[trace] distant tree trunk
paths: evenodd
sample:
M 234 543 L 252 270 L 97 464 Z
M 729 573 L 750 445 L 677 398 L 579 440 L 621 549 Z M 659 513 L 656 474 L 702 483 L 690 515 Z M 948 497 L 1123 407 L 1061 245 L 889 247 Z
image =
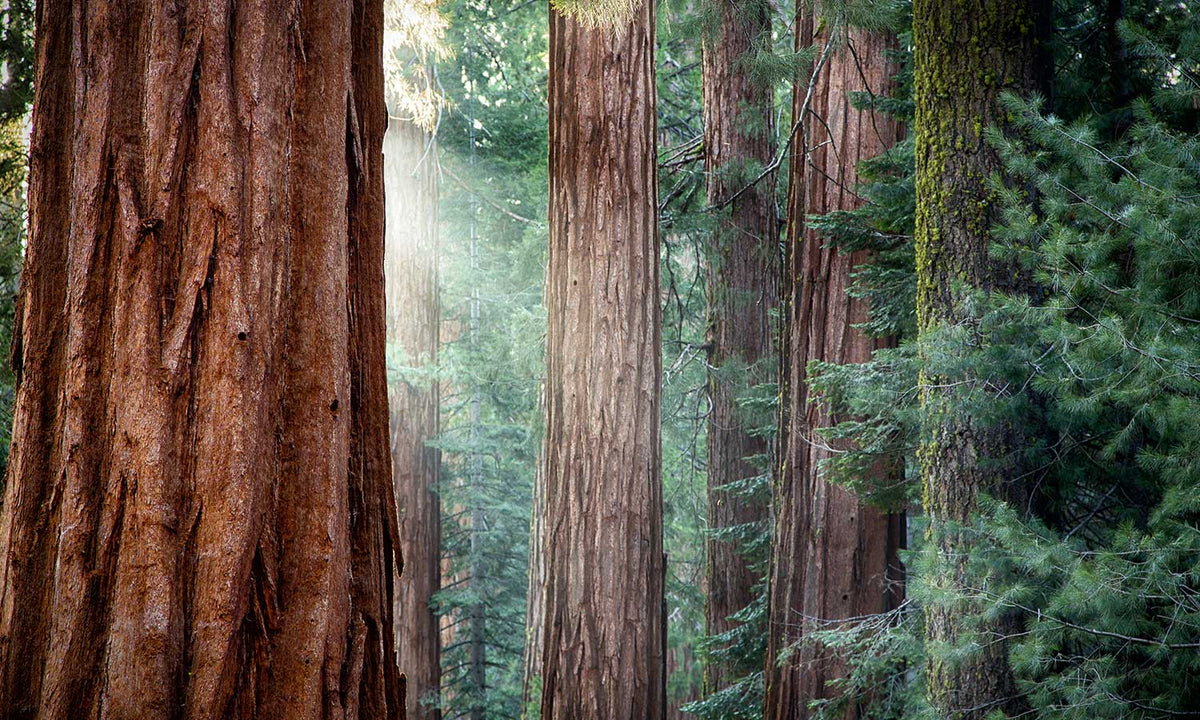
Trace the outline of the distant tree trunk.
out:
M 540 703 L 542 678 L 542 649 L 544 633 L 546 572 L 545 539 L 546 524 L 545 507 L 545 471 L 544 465 L 545 449 L 543 445 L 538 455 L 532 492 L 527 596 L 521 718 L 525 720 L 536 717 Z M 540 390 L 539 411 L 545 412 L 545 392 L 544 387 Z
M 708 340 L 710 413 L 708 420 L 708 526 L 714 529 L 767 521 L 767 500 L 755 500 L 729 492 L 724 486 L 755 476 L 761 472 L 748 458 L 768 454 L 766 439 L 750 435 L 746 413 L 737 406 L 739 389 L 775 377 L 765 374 L 773 352 L 773 312 L 778 306 L 779 253 L 773 176 L 747 188 L 749 176 L 773 160 L 773 88 L 754 82 L 747 64 L 756 40 L 770 34 L 770 8 L 766 3 L 757 2 L 723 3 L 713 31 L 705 37 L 703 59 L 705 154 L 708 204 L 729 206 L 718 218 L 708 261 Z M 713 635 L 728 631 L 735 623 L 727 618 L 752 603 L 754 586 L 762 582 L 733 541 L 710 538 L 706 542 L 707 570 L 706 634 Z M 725 687 L 738 669 L 713 659 L 706 664 L 705 682 L 707 693 Z
M 856 363 L 867 361 L 882 343 L 853 326 L 867 321 L 868 304 L 846 294 L 856 267 L 868 259 L 866 253 L 842 254 L 803 222 L 806 215 L 858 208 L 856 164 L 889 148 L 898 137 L 897 124 L 883 114 L 853 108 L 851 94 L 864 91 L 883 96 L 890 92 L 895 68 L 887 56 L 892 40 L 881 34 L 838 28 L 846 36 L 834 39 L 834 49 L 816 76 L 810 97 L 807 82 L 796 86 L 792 111 L 799 117 L 809 96 L 804 134 L 793 141 L 808 148 L 791 156 L 787 235 L 789 296 L 785 335 L 788 346 L 784 371 L 782 462 L 776 497 L 776 537 L 772 567 L 765 717 L 774 720 L 809 717 L 808 702 L 837 695 L 827 684 L 845 674 L 844 660 L 813 644 L 804 644 L 782 668 L 774 661 L 782 650 L 801 639 L 821 620 L 844 620 L 894 609 L 901 593 L 897 550 L 904 544 L 903 516 L 891 516 L 866 504 L 845 488 L 826 481 L 820 464 L 833 454 L 817 431 L 841 421 L 824 404 L 813 404 L 805 374 L 810 362 Z M 829 37 L 813 38 L 816 22 L 813 9 L 804 9 L 797 23 L 797 46 L 829 43 Z M 857 718 L 860 712 L 853 701 L 842 717 Z
M 987 0 L 979 4 L 948 0 L 920 0 L 914 4 L 917 195 L 916 235 L 918 323 L 922 344 L 939 326 L 972 322 L 963 304 L 962 291 L 1024 290 L 1028 282 L 1013 264 L 990 256 L 991 227 L 1001 214 L 995 193 L 988 185 L 988 178 L 1003 168 L 997 155 L 982 135 L 983 129 L 1006 121 L 997 99 L 1004 90 L 1024 93 L 1042 86 L 1045 69 L 1041 56 L 1046 44 L 1036 36 L 1046 24 L 1047 4 L 1028 0 Z M 940 587 L 964 589 L 969 582 L 964 559 L 972 555 L 972 540 L 945 525 L 969 521 L 982 491 L 1002 499 L 1021 500 L 1027 493 L 1014 479 L 1021 475 L 1015 456 L 1024 445 L 1020 428 L 987 422 L 964 412 L 955 401 L 956 378 L 942 378 L 925 372 L 921 381 L 921 400 L 925 421 L 919 453 L 931 539 L 936 543 L 941 577 L 931 580 Z M 927 670 L 928 697 L 943 717 L 981 718 L 998 708 L 1011 714 L 1027 707 L 1014 682 L 1005 636 L 1020 629 L 1013 621 L 1001 619 L 971 630 L 988 640 L 977 651 L 955 663 L 938 653 L 931 654 Z M 966 608 L 960 605 L 930 605 L 926 613 L 926 635 L 930 645 L 953 646 L 960 643 Z
M 11 460 L 0 521 L 0 718 L 403 718 L 403 683 L 394 664 L 392 587 L 399 551 L 390 473 L 384 343 L 382 139 L 386 124 L 383 95 L 381 2 L 247 2 L 214 4 L 46 2 L 39 5 L 30 191 L 31 225 L 13 350 L 18 382 Z
M 701 699 L 701 688 L 698 683 L 690 682 L 683 686 L 675 685 L 675 692 L 669 697 L 665 720 L 691 720 L 695 716 L 682 710 L 683 706 Z M 696 664 L 696 651 L 692 645 L 682 644 L 674 648 L 668 648 L 666 668 L 667 678 L 671 678 L 680 675 L 689 676 Z
M 545 451 L 547 589 L 542 719 L 662 720 L 665 710 L 665 654 L 660 443 L 660 329 L 655 132 L 654 2 L 644 1 L 623 28 L 590 30 L 551 9 L 549 102 L 550 250 L 546 294 L 548 311 L 547 428 Z
M 409 720 L 435 720 L 440 717 L 439 702 L 440 671 L 438 619 L 430 604 L 441 583 L 440 504 L 437 494 L 440 453 L 427 445 L 438 433 L 439 393 L 437 379 L 418 370 L 392 383 L 391 391 L 393 475 L 399 519 L 401 549 L 406 560 L 406 570 L 397 587 L 395 613 L 398 667 L 407 679 Z M 407 120 L 393 119 L 384 140 L 385 174 L 387 197 L 387 304 L 389 316 L 389 341 L 403 366 L 425 369 L 436 366 L 439 338 L 438 255 L 436 150 L 431 135 Z

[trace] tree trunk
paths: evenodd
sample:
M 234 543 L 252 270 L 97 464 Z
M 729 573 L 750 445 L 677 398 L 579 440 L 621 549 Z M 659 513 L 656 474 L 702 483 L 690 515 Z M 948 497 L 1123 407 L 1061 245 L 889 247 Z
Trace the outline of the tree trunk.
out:
M 838 27 L 832 51 L 812 81 L 811 96 L 807 83 L 796 86 L 792 109 L 798 118 L 809 98 L 803 132 L 794 142 L 807 148 L 792 155 L 788 205 L 788 312 L 785 334 L 788 345 L 783 371 L 783 457 L 776 495 L 776 537 L 772 567 L 765 717 L 774 720 L 809 717 L 809 702 L 838 696 L 828 684 L 846 674 L 845 662 L 826 649 L 805 642 L 782 668 L 775 661 L 781 651 L 824 623 L 885 612 L 896 607 L 901 591 L 897 551 L 903 544 L 903 516 L 891 516 L 863 502 L 849 490 L 825 480 L 820 465 L 834 452 L 817 431 L 847 419 L 831 415 L 827 406 L 813 403 L 805 376 L 809 362 L 858 363 L 870 360 L 874 349 L 885 345 L 854 327 L 867 320 L 868 304 L 847 294 L 856 267 L 869 259 L 866 253 L 840 254 L 803 221 L 807 215 L 854 209 L 863 201 L 857 193 L 857 163 L 887 150 L 899 136 L 896 123 L 881 113 L 856 109 L 849 104 L 853 93 L 889 94 L 895 69 L 888 56 L 892 40 L 881 34 Z M 806 8 L 797 22 L 797 47 L 826 46 L 829 36 L 814 37 L 815 11 Z M 859 718 L 858 704 L 851 700 L 843 717 Z
M 18 382 L 12 451 L 0 523 L 0 718 L 403 718 L 403 683 L 393 663 L 392 584 L 399 552 L 389 464 L 384 338 L 382 143 L 384 127 L 381 2 L 257 2 L 230 5 L 48 2 L 39 5 L 30 191 L 31 224 L 14 345 Z
M 547 586 L 542 719 L 662 720 L 665 709 L 665 654 L 660 445 L 660 329 L 655 134 L 654 2 L 642 2 L 626 25 L 616 30 L 588 29 L 551 9 L 549 106 L 550 250 L 548 271 L 547 430 L 545 450 Z
M 773 312 L 778 304 L 779 255 L 773 175 L 746 189 L 747 175 L 773 160 L 773 90 L 752 80 L 746 60 L 755 50 L 754 41 L 770 34 L 770 7 L 763 2 L 724 3 L 712 33 L 705 37 L 703 62 L 705 152 L 708 205 L 729 204 L 719 216 L 708 262 L 708 342 L 710 411 L 708 425 L 708 525 L 713 530 L 766 521 L 768 514 L 767 501 L 747 498 L 721 488 L 761 473 L 749 458 L 766 455 L 769 450 L 766 438 L 751 436 L 747 414 L 737 405 L 739 390 L 771 378 L 766 368 L 773 370 Z M 752 603 L 755 585 L 763 582 L 734 542 L 710 537 L 706 542 L 707 565 L 706 631 L 710 636 L 728 631 L 735 623 L 727 618 Z M 712 659 L 706 664 L 705 683 L 707 693 L 723 688 L 742 670 Z
M 426 372 L 436 365 L 439 337 L 438 253 L 436 152 L 431 136 L 410 121 L 393 119 L 384 140 L 385 174 L 387 197 L 387 275 L 390 346 L 402 366 L 417 369 L 391 382 L 393 479 L 395 486 L 401 546 L 407 569 L 396 590 L 397 664 L 407 680 L 409 720 L 435 720 L 440 717 L 439 700 L 440 671 L 438 619 L 430 604 L 440 585 L 440 505 L 437 493 L 440 453 L 426 444 L 438 434 L 439 392 L 437 380 Z
M 469 460 L 469 496 L 471 504 L 469 547 L 469 576 L 474 599 L 468 610 L 470 623 L 469 636 L 468 682 L 470 690 L 469 720 L 484 720 L 487 701 L 486 644 L 486 608 L 485 604 L 487 575 L 483 548 L 485 517 L 483 499 L 485 492 L 483 485 L 483 457 L 480 451 L 482 423 L 482 389 L 477 382 L 473 384 L 469 412 L 470 453 Z M 470 304 L 469 339 L 472 354 L 478 352 L 480 340 L 481 304 L 478 286 L 472 288 Z M 472 196 L 470 235 L 470 257 L 472 273 L 479 273 L 479 243 L 476 220 L 478 208 Z M 476 141 L 473 107 L 470 132 L 471 166 L 475 165 Z
M 932 332 L 948 324 L 972 324 L 963 302 L 963 291 L 1023 291 L 1028 283 L 1013 263 L 992 258 L 990 228 L 1000 215 L 996 194 L 988 185 L 988 178 L 1002 169 L 998 156 L 982 136 L 983 130 L 1006 119 L 996 100 L 1003 91 L 1027 92 L 1042 86 L 1044 42 L 1036 36 L 1046 22 L 1047 4 L 1028 0 L 988 0 L 980 4 L 952 0 L 922 0 L 914 3 L 917 188 L 916 245 L 918 284 L 918 325 L 923 346 Z M 1021 475 L 1015 455 L 1023 445 L 1019 428 L 987 422 L 964 412 L 954 388 L 962 378 L 944 378 L 925 371 L 921 385 L 922 412 L 926 420 L 919 451 L 930 532 L 939 560 L 935 586 L 963 591 L 970 582 L 964 562 L 972 554 L 971 538 L 946 526 L 946 522 L 965 523 L 976 509 L 978 493 L 985 492 L 1002 499 L 1021 500 L 1025 492 L 1013 479 Z M 963 659 L 951 662 L 944 651 L 931 653 L 926 674 L 929 698 L 942 717 L 981 718 L 991 711 L 1019 712 L 1026 707 L 1016 687 L 1004 637 L 1020 628 L 1004 618 L 972 628 L 972 635 L 986 639 L 982 646 Z M 930 605 L 926 611 L 926 636 L 931 647 L 957 646 L 966 640 L 963 614 L 979 608 L 954 603 Z

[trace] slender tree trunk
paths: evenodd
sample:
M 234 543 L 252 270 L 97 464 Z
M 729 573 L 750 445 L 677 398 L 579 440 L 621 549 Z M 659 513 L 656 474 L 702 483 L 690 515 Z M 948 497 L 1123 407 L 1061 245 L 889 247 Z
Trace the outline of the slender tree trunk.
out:
M 393 119 L 384 140 L 385 174 L 387 197 L 387 275 L 390 346 L 403 366 L 423 369 L 392 382 L 391 392 L 393 472 L 401 542 L 407 568 L 396 589 L 395 613 L 398 667 L 407 679 L 409 720 L 435 720 L 440 717 L 439 702 L 440 669 L 438 619 L 430 604 L 440 585 L 440 505 L 437 492 L 440 453 L 427 445 L 438 433 L 439 391 L 437 380 L 422 371 L 436 365 L 439 335 L 438 253 L 436 152 L 431 135 L 409 121 Z
M 654 2 L 645 1 L 634 10 L 631 21 L 616 30 L 588 29 L 551 9 L 549 106 L 550 250 L 546 295 L 548 311 L 547 430 L 545 451 L 547 588 L 542 715 L 544 719 L 661 720 L 665 712 L 665 653 L 660 446 L 660 330 L 655 133 Z
M 702 688 L 696 683 L 689 683 L 681 688 L 677 684 L 675 691 L 669 699 L 665 720 L 692 720 L 695 716 L 682 710 L 683 706 L 701 699 Z M 682 645 L 667 650 L 666 676 L 671 678 L 681 674 L 685 676 L 690 675 L 697 662 L 694 646 Z
M 917 190 L 916 247 L 918 283 L 918 322 L 922 344 L 944 324 L 972 325 L 963 301 L 965 291 L 1024 291 L 1028 282 L 1013 264 L 990 256 L 991 227 L 999 218 L 998 201 L 987 180 L 1003 166 L 981 133 L 1006 119 L 996 100 L 1003 91 L 1027 92 L 1042 86 L 1044 45 L 1037 32 L 1045 27 L 1047 4 L 1029 0 L 987 0 L 981 3 L 958 0 L 918 0 L 914 5 Z M 926 371 L 921 380 L 921 400 L 925 423 L 919 455 L 924 485 L 925 507 L 939 562 L 935 583 L 940 587 L 971 592 L 965 561 L 972 554 L 972 540 L 946 523 L 965 523 L 977 508 L 977 496 L 984 491 L 1002 499 L 1021 500 L 1027 493 L 1013 480 L 1021 475 L 1016 455 L 1024 445 L 1019 428 L 987 422 L 963 411 L 953 388 L 961 378 L 944 378 Z M 1008 659 L 1006 636 L 1020 629 L 1012 620 L 1002 618 L 972 629 L 972 637 L 987 639 L 975 651 L 954 662 L 943 651 L 931 653 L 927 671 L 928 695 L 934 706 L 944 717 L 981 718 L 991 711 L 1019 712 L 1026 707 L 1017 689 Z M 932 648 L 957 646 L 966 641 L 963 614 L 980 609 L 969 603 L 930 604 L 926 612 L 926 639 Z
M 486 568 L 483 555 L 483 533 L 486 520 L 482 503 L 485 491 L 483 487 L 483 459 L 480 451 L 482 396 L 481 388 L 476 383 L 473 388 L 469 411 L 470 444 L 469 475 L 471 511 L 470 524 L 469 563 L 470 582 L 475 598 L 468 611 L 470 620 L 469 653 L 470 720 L 483 720 L 486 708 L 487 689 L 486 680 Z M 470 301 L 469 338 L 472 353 L 478 352 L 481 315 L 479 287 L 473 287 Z M 476 275 L 479 270 L 479 254 L 476 219 L 478 209 L 473 196 L 471 209 L 470 244 L 471 271 Z M 473 107 L 470 131 L 471 167 L 475 164 L 476 142 Z
M 392 582 L 399 553 L 389 465 L 384 339 L 382 143 L 384 125 L 381 3 L 250 2 L 231 5 L 47 2 L 39 5 L 30 191 L 31 226 L 14 345 L 18 382 L 12 453 L 0 522 L 0 718 L 403 718 L 403 684 L 393 662 Z
M 898 126 L 883 114 L 851 107 L 852 93 L 889 94 L 895 69 L 888 56 L 892 40 L 881 34 L 838 27 L 838 37 L 814 37 L 814 9 L 805 8 L 797 22 L 797 47 L 834 45 L 812 81 L 797 86 L 792 109 L 798 118 L 808 101 L 803 133 L 794 140 L 803 150 L 792 155 L 788 205 L 788 310 L 785 335 L 788 345 L 784 366 L 782 464 L 776 494 L 776 537 L 772 567 L 765 718 L 785 720 L 808 717 L 810 701 L 837 696 L 828 683 L 846 674 L 844 661 L 823 648 L 805 642 L 782 668 L 775 661 L 779 653 L 825 621 L 860 617 L 894 609 L 901 593 L 897 550 L 904 544 L 903 516 L 891 516 L 863 502 L 850 491 L 826 481 L 820 466 L 833 452 L 817 431 L 846 419 L 831 415 L 827 406 L 813 403 L 805 376 L 809 362 L 855 363 L 867 361 L 884 342 L 870 338 L 854 326 L 867 321 L 868 305 L 846 294 L 856 267 L 868 259 L 867 253 L 841 254 L 804 223 L 806 215 L 858 208 L 856 164 L 889 148 L 898 137 Z M 858 706 L 851 701 L 843 717 L 859 718 Z
M 718 225 L 709 254 L 708 287 L 708 342 L 710 411 L 708 425 L 708 525 L 713 530 L 768 520 L 767 502 L 729 492 L 726 486 L 761 473 L 750 459 L 770 452 L 765 438 L 750 435 L 748 419 L 737 403 L 739 390 L 769 378 L 766 371 L 773 353 L 773 312 L 778 304 L 779 251 L 773 176 L 746 189 L 747 175 L 773 160 L 773 90 L 752 80 L 747 62 L 757 40 L 770 34 L 770 5 L 756 1 L 723 4 L 711 35 L 705 37 L 703 57 L 705 171 L 708 178 L 707 201 L 714 207 L 728 202 L 728 209 L 718 216 Z M 762 581 L 734 542 L 710 537 L 707 541 L 707 575 L 706 632 L 710 635 L 726 632 L 735 624 L 729 617 L 752 603 L 754 587 Z M 708 693 L 725 687 L 739 669 L 711 659 L 706 666 L 705 682 Z

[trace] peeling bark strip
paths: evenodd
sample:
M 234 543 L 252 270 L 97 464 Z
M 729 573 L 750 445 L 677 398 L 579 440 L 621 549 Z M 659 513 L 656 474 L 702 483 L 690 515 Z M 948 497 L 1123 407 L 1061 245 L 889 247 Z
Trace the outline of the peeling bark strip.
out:
M 775 379 L 766 375 L 774 344 L 773 313 L 779 302 L 779 259 L 774 174 L 738 195 L 719 218 L 708 254 L 708 361 L 711 369 L 708 388 L 711 405 L 707 433 L 708 461 L 708 527 L 718 529 L 768 520 L 767 501 L 742 497 L 721 487 L 755 476 L 761 471 L 746 459 L 770 452 L 765 438 L 751 436 L 744 411 L 738 407 L 737 388 L 726 373 L 739 365 L 747 368 L 746 385 Z M 743 188 L 746 167 L 766 166 L 774 157 L 773 90 L 752 80 L 748 58 L 755 50 L 754 42 L 770 32 L 770 7 L 766 2 L 721 2 L 720 16 L 710 37 L 704 37 L 703 60 L 705 167 L 708 205 L 718 207 Z M 710 537 L 706 541 L 706 633 L 711 636 L 729 631 L 736 623 L 728 617 L 748 606 L 754 598 L 754 587 L 761 582 L 734 542 Z M 726 687 L 733 669 L 711 657 L 705 669 L 705 687 L 709 693 Z
M 546 298 L 548 310 L 547 429 L 545 451 L 547 576 L 542 720 L 662 720 L 665 707 L 662 520 L 660 453 L 660 328 L 655 137 L 654 3 L 646 0 L 621 30 L 588 30 L 551 9 L 549 105 L 550 249 Z
M 384 360 L 382 142 L 384 128 L 381 3 L 296 0 L 224 2 L 47 2 L 38 4 L 35 97 L 29 199 L 31 232 L 22 280 L 18 359 L 25 372 L 16 397 L 12 452 L 0 521 L 0 718 L 403 718 L 403 684 L 393 662 L 392 580 L 399 557 L 390 473 Z
M 426 444 L 438 434 L 439 391 L 436 379 L 417 376 L 402 379 L 391 387 L 393 471 L 402 550 L 406 561 L 406 580 L 396 590 L 397 664 L 407 680 L 409 720 L 435 720 L 441 716 L 437 701 L 440 682 L 438 617 L 431 608 L 431 599 L 441 586 L 440 504 L 437 493 L 440 453 Z M 436 149 L 430 147 L 431 136 L 409 121 L 393 119 L 384 139 L 384 152 L 387 195 L 387 293 L 389 343 L 398 345 L 405 366 L 426 367 L 437 363 L 439 323 Z
M 792 720 L 810 716 L 809 701 L 837 696 L 827 684 L 845 674 L 844 662 L 820 648 L 806 644 L 781 668 L 775 661 L 780 652 L 812 630 L 811 619 L 836 620 L 884 612 L 898 605 L 901 577 L 897 552 L 905 538 L 903 520 L 867 505 L 845 488 L 825 481 L 819 465 L 833 454 L 816 432 L 845 418 L 831 417 L 826 406 L 812 403 L 805 375 L 809 362 L 859 363 L 870 359 L 874 349 L 883 345 L 854 327 L 868 320 L 866 302 L 846 295 L 856 267 L 867 260 L 866 253 L 840 254 L 803 222 L 807 215 L 858 208 L 862 201 L 856 193 L 856 164 L 885 150 L 897 140 L 900 130 L 888 116 L 851 107 L 852 93 L 888 94 L 895 70 L 887 55 L 891 41 L 884 36 L 852 29 L 829 56 L 815 79 L 805 124 L 808 152 L 792 154 L 788 206 L 788 310 L 785 333 L 787 348 L 783 369 L 783 459 L 776 489 L 776 533 L 773 547 L 765 715 L 768 720 Z M 797 22 L 797 46 L 822 45 L 830 38 L 814 36 L 814 9 L 806 7 Z M 801 113 L 809 87 L 797 85 L 792 112 Z M 858 718 L 859 710 L 852 702 L 843 717 Z

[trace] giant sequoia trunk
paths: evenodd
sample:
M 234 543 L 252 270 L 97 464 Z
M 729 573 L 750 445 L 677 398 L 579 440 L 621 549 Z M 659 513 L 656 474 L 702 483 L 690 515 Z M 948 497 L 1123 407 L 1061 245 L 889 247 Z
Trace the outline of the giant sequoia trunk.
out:
M 773 349 L 772 313 L 778 304 L 778 250 L 773 176 L 747 188 L 747 175 L 773 158 L 772 89 L 753 80 L 748 62 L 756 41 L 770 33 L 770 6 L 757 0 L 747 3 L 723 3 L 712 33 L 705 37 L 703 62 L 705 153 L 708 203 L 713 206 L 729 205 L 719 216 L 709 255 L 708 284 L 708 339 L 710 411 L 708 425 L 708 525 L 713 530 L 767 520 L 767 502 L 730 492 L 727 486 L 760 473 L 752 459 L 768 454 L 767 440 L 750 434 L 750 421 L 738 405 L 738 391 L 751 384 L 774 378 L 767 374 Z M 728 631 L 736 623 L 728 618 L 751 603 L 755 586 L 762 582 L 734 542 L 710 537 L 707 541 L 707 574 L 706 631 L 710 636 Z M 732 668 L 714 659 L 706 666 L 706 686 L 710 693 L 727 685 Z
M 990 256 L 991 228 L 1001 210 L 988 178 L 1002 169 L 999 159 L 982 135 L 985 128 L 1005 121 L 997 100 L 1003 91 L 1025 92 L 1041 87 L 1043 42 L 1037 38 L 1048 4 L 1031 0 L 989 0 L 969 3 L 958 0 L 920 0 L 914 4 L 917 189 L 916 248 L 918 282 L 918 322 L 922 345 L 945 324 L 973 325 L 963 299 L 967 291 L 1023 290 L 1026 282 L 1013 264 Z M 976 509 L 980 492 L 1019 502 L 1026 494 L 1017 479 L 1022 475 L 1016 456 L 1023 444 L 1020 428 L 986 422 L 963 411 L 957 392 L 964 378 L 942 376 L 926 371 L 921 380 L 921 400 L 925 421 L 919 453 L 931 539 L 939 556 L 937 586 L 974 593 L 965 563 L 974 550 L 970 537 L 946 524 L 965 523 Z M 963 614 L 977 608 L 953 603 L 931 605 L 926 612 L 926 632 L 929 645 L 939 648 L 979 642 L 975 650 L 953 662 L 944 651 L 931 654 L 927 670 L 928 696 L 943 717 L 981 718 L 996 708 L 1012 713 L 1024 708 L 1009 664 L 1006 637 L 1020 628 L 1005 618 L 972 627 L 972 638 L 967 640 Z
M 805 8 L 797 24 L 797 46 L 834 42 L 833 50 L 813 80 L 811 96 L 807 84 L 797 85 L 792 108 L 798 117 L 809 97 L 803 135 L 794 140 L 806 150 L 792 154 L 788 206 L 788 311 L 785 334 L 787 346 L 783 368 L 783 456 L 776 494 L 776 532 L 772 563 L 765 717 L 774 720 L 809 717 L 808 702 L 837 695 L 827 684 L 845 674 L 844 661 L 814 644 L 804 642 L 783 667 L 774 662 L 782 650 L 826 623 L 884 612 L 896 607 L 901 583 L 897 554 L 903 540 L 903 519 L 865 504 L 851 492 L 824 479 L 821 464 L 834 451 L 817 432 L 846 418 L 832 417 L 826 405 L 812 403 L 805 372 L 810 362 L 855 363 L 867 361 L 881 344 L 854 326 L 867 321 L 867 303 L 846 294 L 856 267 L 867 259 L 865 253 L 841 254 L 803 223 L 805 216 L 855 208 L 863 202 L 856 192 L 858 162 L 887 150 L 897 138 L 898 126 L 883 114 L 851 107 L 852 93 L 888 94 L 895 69 L 888 57 L 890 42 L 883 34 L 840 29 L 843 38 L 814 37 L 814 10 Z M 852 701 L 843 717 L 858 718 L 858 709 Z
M 546 591 L 542 711 L 543 720 L 662 720 L 665 705 L 663 596 L 662 499 L 660 460 L 660 329 L 655 138 L 654 2 L 645 0 L 619 30 L 589 29 L 551 10 L 549 103 L 550 249 L 546 298 L 548 310 L 547 429 L 545 452 L 546 514 Z
M 397 664 L 407 680 L 409 720 L 434 720 L 439 717 L 438 696 L 440 682 L 438 618 L 431 608 L 431 599 L 440 587 L 440 506 L 437 493 L 439 452 L 427 444 L 438 432 L 439 395 L 437 382 L 426 370 L 436 363 L 439 337 L 438 255 L 436 153 L 429 134 L 407 120 L 393 119 L 384 140 L 385 181 L 387 194 L 386 260 L 389 351 L 401 365 L 416 370 L 393 380 L 390 391 L 393 470 L 401 546 L 406 563 L 403 581 L 396 587 Z
M 397 534 L 390 476 L 384 358 L 382 140 L 384 129 L 381 2 L 247 0 L 240 3 L 42 2 L 39 8 L 29 208 L 31 225 L 13 348 L 18 380 L 11 459 L 0 522 L 0 718 L 403 718 L 403 685 L 394 665 L 392 589 Z

